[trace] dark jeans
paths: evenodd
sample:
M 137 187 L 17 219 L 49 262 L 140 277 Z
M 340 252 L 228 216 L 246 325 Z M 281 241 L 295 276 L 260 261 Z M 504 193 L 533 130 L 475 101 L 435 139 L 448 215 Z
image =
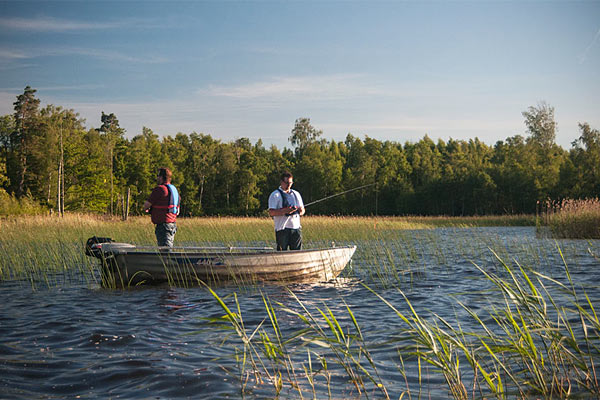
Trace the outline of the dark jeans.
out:
M 285 250 L 300 250 L 302 247 L 302 238 L 301 229 L 294 229 L 286 228 L 276 232 L 276 236 L 277 248 L 278 251 Z
M 175 223 L 162 223 L 156 224 L 155 231 L 156 238 L 157 240 L 158 246 L 162 246 L 173 247 L 174 238 L 177 228 Z

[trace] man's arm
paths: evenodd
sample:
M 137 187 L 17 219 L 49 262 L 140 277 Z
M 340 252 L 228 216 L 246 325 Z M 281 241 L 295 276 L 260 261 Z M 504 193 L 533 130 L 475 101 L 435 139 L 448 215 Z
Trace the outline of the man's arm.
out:
M 284 207 L 286 208 L 275 209 L 269 208 L 268 212 L 271 217 L 276 216 L 284 216 L 291 213 L 295 211 L 297 209 L 294 207 Z
M 152 202 L 151 204 L 148 200 L 146 200 L 143 205 L 143 210 L 147 213 L 152 206 Z

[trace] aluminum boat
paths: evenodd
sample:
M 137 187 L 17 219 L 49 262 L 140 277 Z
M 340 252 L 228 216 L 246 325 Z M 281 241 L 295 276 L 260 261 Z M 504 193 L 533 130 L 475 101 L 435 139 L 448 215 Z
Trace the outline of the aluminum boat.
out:
M 94 238 L 89 238 L 85 254 L 99 258 L 101 262 L 103 284 L 109 286 L 128 286 L 143 283 L 162 282 L 190 284 L 203 282 L 236 281 L 250 283 L 258 281 L 293 282 L 321 282 L 330 280 L 338 276 L 348 263 L 356 250 L 356 246 L 345 246 L 317 249 L 286 251 L 276 251 L 272 248 L 242 247 L 180 247 L 168 248 L 141 246 L 125 243 L 114 242 L 107 238 Z

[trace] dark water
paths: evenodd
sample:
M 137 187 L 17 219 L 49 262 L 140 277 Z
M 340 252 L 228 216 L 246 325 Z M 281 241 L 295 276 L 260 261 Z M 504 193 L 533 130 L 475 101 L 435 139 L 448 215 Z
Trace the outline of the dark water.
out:
M 209 320 L 225 315 L 223 309 L 205 288 L 148 287 L 129 290 L 108 290 L 89 284 L 86 279 L 70 280 L 66 283 L 33 289 L 28 282 L 0 282 L 0 398 L 32 399 L 37 398 L 274 398 L 277 391 L 266 381 L 257 385 L 252 374 L 244 386 L 240 381 L 240 367 L 236 359 L 244 348 L 241 339 L 232 331 L 217 326 Z M 600 241 L 536 239 L 533 228 L 477 228 L 391 233 L 385 240 L 358 242 L 359 250 L 342 278 L 330 283 L 284 287 L 274 285 L 249 288 L 219 287 L 215 291 L 236 312 L 233 294 L 237 293 L 241 313 L 249 336 L 262 322 L 265 329 L 269 326 L 263 295 L 274 305 L 283 336 L 290 338 L 306 326 L 298 317 L 282 311 L 282 307 L 302 312 L 300 301 L 325 330 L 329 328 L 316 309 L 330 309 L 344 331 L 354 331 L 353 323 L 346 309 L 346 303 L 355 315 L 378 373 L 391 398 L 398 398 L 408 388 L 414 398 L 450 398 L 444 378 L 430 367 L 423 366 L 420 384 L 417 364 L 402 349 L 404 326 L 401 319 L 363 285 L 369 286 L 401 311 L 408 311 L 401 290 L 421 315 L 428 316 L 435 313 L 468 329 L 474 327 L 473 321 L 456 303 L 460 300 L 482 315 L 492 296 L 491 285 L 473 263 L 489 271 L 502 273 L 502 266 L 494 257 L 492 250 L 508 264 L 519 264 L 565 283 L 564 265 L 557 247 L 561 248 L 577 286 L 586 292 L 598 310 Z M 359 393 L 333 355 L 318 345 L 304 345 L 302 339 L 295 339 L 287 346 L 304 398 L 367 398 Z M 312 370 L 319 370 L 318 356 L 327 357 L 329 376 L 324 371 L 316 377 L 314 391 L 302 372 L 303 366 L 308 368 L 307 349 L 311 351 Z M 284 383 L 280 398 L 302 398 L 298 391 Z M 368 398 L 384 398 L 383 392 L 367 381 Z M 399 354 L 403 354 L 406 370 L 403 375 Z

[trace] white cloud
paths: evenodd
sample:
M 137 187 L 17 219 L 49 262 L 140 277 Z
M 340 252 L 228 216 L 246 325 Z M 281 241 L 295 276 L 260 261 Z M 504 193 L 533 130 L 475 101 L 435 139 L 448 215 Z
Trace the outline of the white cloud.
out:
M 151 55 L 151 56 L 136 57 L 129 55 L 109 50 L 101 49 L 68 48 L 56 49 L 52 50 L 53 54 L 48 55 L 79 55 L 111 61 L 117 61 L 148 64 L 156 64 L 168 62 L 168 59 L 163 57 Z
M 27 18 L 9 17 L 11 18 L 0 18 L 0 28 L 11 30 L 19 30 L 39 32 L 62 32 L 71 31 L 94 30 L 101 30 L 112 29 L 122 27 L 140 26 L 141 20 L 137 19 L 128 19 L 104 22 L 97 22 L 77 21 L 61 19 L 49 17 Z
M 71 47 L 56 47 L 54 48 L 33 48 L 26 50 L 0 49 L 0 60 L 5 61 L 11 61 L 37 58 L 41 57 L 70 55 L 81 56 L 110 61 L 146 64 L 157 64 L 169 62 L 167 58 L 155 55 L 143 56 L 133 56 L 126 54 L 104 49 L 83 48 Z
M 25 53 L 21 51 L 8 49 L 0 49 L 0 59 L 8 60 L 21 59 L 26 59 L 30 57 Z
M 333 74 L 335 75 L 288 77 L 275 77 L 269 80 L 262 81 L 233 86 L 218 86 L 212 85 L 205 89 L 200 89 L 197 94 L 220 97 L 227 97 L 241 99 L 258 99 L 263 98 L 274 99 L 308 97 L 324 100 L 332 100 L 351 97 L 371 95 L 383 95 L 386 91 L 382 89 L 361 83 L 363 76 L 359 74 Z

